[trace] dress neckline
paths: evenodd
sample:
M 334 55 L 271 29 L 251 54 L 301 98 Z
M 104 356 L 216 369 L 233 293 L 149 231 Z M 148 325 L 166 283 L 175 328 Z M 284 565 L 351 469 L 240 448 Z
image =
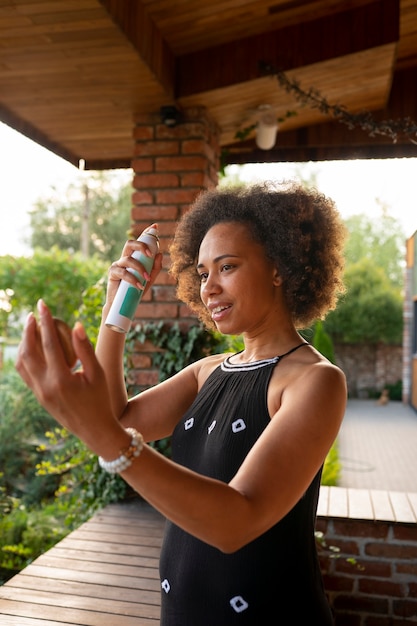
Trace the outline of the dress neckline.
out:
M 297 350 L 302 347 L 310 344 L 304 341 L 291 349 L 285 353 L 271 358 L 245 363 L 235 364 L 231 363 L 230 359 L 242 352 L 238 352 L 225 358 L 221 365 L 221 369 L 228 372 L 237 371 L 250 371 L 254 370 L 270 365 L 274 365 L 278 363 L 281 359 Z

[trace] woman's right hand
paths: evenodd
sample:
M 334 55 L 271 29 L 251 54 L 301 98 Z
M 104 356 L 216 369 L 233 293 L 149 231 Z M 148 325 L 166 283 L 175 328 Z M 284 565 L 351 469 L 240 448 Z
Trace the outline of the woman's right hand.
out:
M 146 292 L 154 282 L 162 267 L 162 253 L 156 254 L 152 270 L 149 276 L 141 262 L 131 255 L 136 251 L 151 257 L 153 255 L 146 244 L 137 240 L 127 240 L 122 251 L 121 257 L 110 266 L 108 273 L 107 296 L 107 303 L 111 303 L 114 298 L 121 280 L 125 280 L 137 288 Z M 136 276 L 132 271 L 128 271 L 128 268 L 138 273 L 147 281 L 145 287 L 138 281 Z

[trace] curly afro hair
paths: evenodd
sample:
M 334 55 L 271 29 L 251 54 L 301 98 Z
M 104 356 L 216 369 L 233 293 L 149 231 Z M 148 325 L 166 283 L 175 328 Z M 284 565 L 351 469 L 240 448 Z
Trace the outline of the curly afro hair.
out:
M 256 184 L 252 186 L 210 190 L 202 192 L 178 224 L 173 242 L 170 247 L 171 263 L 170 272 L 177 281 L 177 296 L 190 307 L 207 327 L 213 328 L 213 323 L 200 298 L 200 281 L 196 268 L 200 245 L 209 229 L 220 222 L 238 222 L 247 224 L 252 237 L 264 247 L 266 255 L 272 260 L 282 276 L 285 298 L 296 328 L 305 328 L 318 319 L 323 319 L 328 311 L 334 309 L 338 298 L 344 291 L 343 281 L 345 228 L 333 201 L 314 189 L 307 189 L 293 182 L 278 185 L 271 183 Z

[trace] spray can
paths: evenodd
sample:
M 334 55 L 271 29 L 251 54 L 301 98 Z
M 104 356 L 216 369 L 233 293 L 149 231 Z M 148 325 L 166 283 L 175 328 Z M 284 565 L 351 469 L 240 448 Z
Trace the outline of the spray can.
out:
M 142 297 L 143 291 L 135 287 L 126 281 L 122 280 L 112 304 L 105 323 L 110 328 L 121 333 L 127 333 L 129 330 L 138 305 Z M 132 254 L 133 257 L 141 262 L 145 268 L 147 273 L 151 274 L 155 256 L 159 250 L 159 241 L 157 225 L 153 224 L 140 235 L 137 240 L 147 244 L 152 253 L 152 257 L 147 256 L 141 252 L 135 250 Z M 132 269 L 128 268 L 144 286 L 146 285 L 146 280 L 139 274 Z

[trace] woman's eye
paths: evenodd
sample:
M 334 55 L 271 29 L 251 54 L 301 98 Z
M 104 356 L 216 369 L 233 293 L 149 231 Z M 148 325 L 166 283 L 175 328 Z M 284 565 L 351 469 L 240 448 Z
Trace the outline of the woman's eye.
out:
M 207 280 L 207 278 L 208 274 L 206 273 L 203 273 L 199 274 L 200 283 L 201 282 L 203 282 Z
M 221 269 L 223 270 L 221 271 L 227 271 L 233 268 L 234 267 L 230 264 L 224 264 Z

